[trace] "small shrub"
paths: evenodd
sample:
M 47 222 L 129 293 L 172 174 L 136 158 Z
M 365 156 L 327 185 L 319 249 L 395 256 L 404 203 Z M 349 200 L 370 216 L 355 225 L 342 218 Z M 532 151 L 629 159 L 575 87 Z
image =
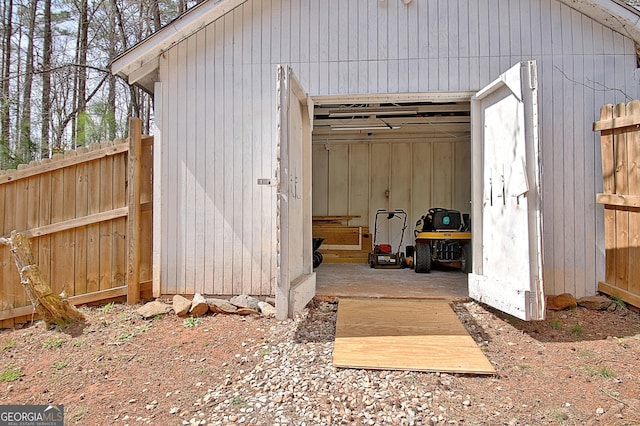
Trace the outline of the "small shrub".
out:
M 149 331 L 151 328 L 151 324 L 149 323 L 145 323 L 141 325 L 136 327 L 136 329 L 143 333 Z
M 607 367 L 605 366 L 597 370 L 597 375 L 603 378 L 613 378 L 616 376 L 614 372 Z
M 627 305 L 626 304 L 622 299 L 617 296 L 613 296 L 612 300 L 616 307 L 616 309 L 620 309 L 625 310 L 627 309 Z
M 109 312 L 113 310 L 115 306 L 115 302 L 109 302 L 101 308 L 102 312 L 108 313 Z
M 232 398 L 232 405 L 235 406 L 245 405 L 246 404 L 246 400 L 243 396 L 239 395 L 237 395 Z
M 573 325 L 573 326 L 571 329 L 571 334 L 576 335 L 574 336 L 579 336 L 583 335 L 586 331 L 586 330 L 581 324 L 577 323 Z
M 184 328 L 188 328 L 197 327 L 200 323 L 200 318 L 190 317 L 188 318 L 186 318 L 183 322 L 183 326 Z
M 66 367 L 68 364 L 68 362 L 64 361 L 60 361 L 53 364 L 53 368 L 57 371 L 59 371 Z
M 551 417 L 557 422 L 561 424 L 563 424 L 569 420 L 569 416 L 565 409 L 557 408 L 551 411 Z
M 0 376 L 0 382 L 9 382 L 14 381 L 19 379 L 21 375 L 21 370 L 18 368 L 10 368 L 12 367 L 5 369 Z
M 72 422 L 76 424 L 80 422 L 86 415 L 88 412 L 88 408 L 86 407 L 81 407 L 79 408 L 73 413 L 72 413 L 70 418 Z
M 582 349 L 579 353 L 580 356 L 588 358 L 593 356 L 594 354 L 591 350 L 587 349 Z
M 53 338 L 53 337 L 46 340 L 45 340 L 43 344 L 45 348 L 52 349 L 56 349 L 61 347 L 65 342 L 63 339 Z
M 15 344 L 15 340 L 11 340 L 9 341 L 3 345 L 1 350 L 4 351 L 12 348 Z
M 555 319 L 551 321 L 549 323 L 551 327 L 552 328 L 557 330 L 562 328 L 563 324 L 562 320 L 558 319 Z
M 263 346 L 260 350 L 260 355 L 264 357 L 265 356 L 270 353 L 270 349 L 272 349 L 268 346 Z
M 130 332 L 125 332 L 127 333 L 122 333 L 122 334 L 118 336 L 117 340 L 120 342 L 124 342 L 134 337 L 134 333 Z

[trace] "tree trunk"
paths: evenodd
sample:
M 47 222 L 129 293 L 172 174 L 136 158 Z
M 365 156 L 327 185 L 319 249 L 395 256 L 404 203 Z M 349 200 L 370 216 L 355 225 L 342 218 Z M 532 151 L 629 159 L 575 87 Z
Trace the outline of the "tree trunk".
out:
M 74 142 L 74 149 L 85 144 L 86 136 L 85 132 L 86 108 L 86 95 L 87 73 L 85 66 L 87 63 L 88 39 L 88 0 L 81 0 L 78 21 L 77 48 L 76 65 L 76 84 L 74 97 L 76 97 L 76 114 Z
M 34 70 L 34 44 L 33 42 L 35 30 L 38 0 L 31 0 L 27 25 L 28 36 L 23 87 L 23 93 L 22 108 L 20 116 L 19 138 L 18 151 L 18 160 L 24 164 L 28 164 L 33 158 L 34 152 L 31 135 L 31 106 L 32 86 Z
M 44 0 L 43 22 L 42 69 L 42 91 L 41 144 L 40 149 L 41 158 L 47 157 L 50 151 L 51 99 L 51 74 L 52 42 L 51 11 L 51 0 Z
M 3 53 L 2 74 L 0 94 L 0 168 L 5 168 L 10 162 L 11 153 L 10 142 L 10 138 L 11 134 L 10 129 L 10 105 L 11 101 L 10 84 L 12 41 L 12 34 L 13 28 L 12 24 L 13 16 L 13 0 L 5 0 L 3 3 L 3 10 L 4 30 L 2 36 L 2 47 Z
M 10 238 L 1 238 L 0 243 L 9 245 L 12 254 L 19 273 L 21 278 L 21 282 L 36 311 L 47 324 L 53 324 L 62 325 L 80 321 L 86 321 L 84 315 L 79 311 L 67 300 L 58 295 L 53 294 L 51 287 L 47 284 L 42 276 L 33 256 L 30 240 L 22 234 L 13 231 Z

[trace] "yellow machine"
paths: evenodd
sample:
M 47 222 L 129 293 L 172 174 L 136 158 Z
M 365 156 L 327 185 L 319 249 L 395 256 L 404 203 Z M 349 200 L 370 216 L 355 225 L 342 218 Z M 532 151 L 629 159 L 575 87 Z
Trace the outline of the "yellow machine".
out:
M 459 211 L 436 208 L 431 210 L 416 223 L 413 263 L 415 272 L 420 273 L 429 273 L 434 262 L 454 266 L 459 266 L 462 271 L 466 273 L 471 272 L 471 242 L 470 221 L 468 215 L 461 215 Z

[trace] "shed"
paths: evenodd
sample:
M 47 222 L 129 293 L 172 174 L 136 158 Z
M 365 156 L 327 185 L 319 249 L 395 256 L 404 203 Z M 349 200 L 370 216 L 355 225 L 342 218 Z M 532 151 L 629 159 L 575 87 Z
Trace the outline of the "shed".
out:
M 594 196 L 602 190 L 599 144 L 591 128 L 602 104 L 626 101 L 638 97 L 637 69 L 640 28 L 638 12 L 621 2 L 605 0 L 433 0 L 206 0 L 113 61 L 112 72 L 153 94 L 155 118 L 154 180 L 154 294 L 234 294 L 275 295 L 280 318 L 292 314 L 313 296 L 316 282 L 311 262 L 311 215 L 351 215 L 356 225 L 370 226 L 377 208 L 404 208 L 412 224 L 431 206 L 471 211 L 473 227 L 473 273 L 469 275 L 470 295 L 524 319 L 544 317 L 544 294 L 571 293 L 578 297 L 593 294 L 604 273 L 603 213 Z

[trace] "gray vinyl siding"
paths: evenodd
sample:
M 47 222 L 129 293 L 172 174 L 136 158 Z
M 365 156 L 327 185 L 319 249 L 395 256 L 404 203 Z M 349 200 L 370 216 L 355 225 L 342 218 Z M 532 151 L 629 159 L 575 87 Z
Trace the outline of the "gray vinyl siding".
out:
M 638 97 L 634 42 L 555 0 L 429 0 L 414 0 L 406 6 L 401 0 L 250 0 L 167 51 L 161 58 L 162 117 L 163 192 L 161 281 L 162 293 L 273 294 L 277 275 L 275 188 L 256 185 L 257 178 L 274 177 L 276 166 L 276 63 L 290 64 L 310 96 L 338 94 L 475 91 L 492 81 L 517 61 L 535 59 L 538 64 L 543 181 L 544 277 L 547 294 L 570 292 L 578 296 L 595 293 L 597 280 L 604 278 L 603 216 L 594 196 L 602 187 L 599 138 L 590 130 L 602 104 L 624 102 Z

